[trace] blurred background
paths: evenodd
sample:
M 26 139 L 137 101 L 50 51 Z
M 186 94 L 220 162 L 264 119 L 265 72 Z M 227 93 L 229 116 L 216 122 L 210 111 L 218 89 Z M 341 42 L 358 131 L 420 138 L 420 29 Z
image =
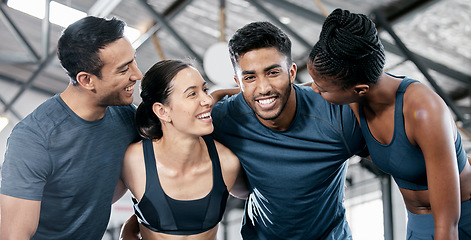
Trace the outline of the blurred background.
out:
M 471 36 L 471 1 L 467 0 L 261 0 L 53 0 L 1 0 L 0 5 L 0 163 L 3 162 L 6 141 L 14 125 L 46 99 L 64 90 L 70 81 L 58 63 L 55 51 L 57 41 L 62 30 L 71 23 L 87 15 L 119 18 L 127 23 L 126 36 L 130 39 L 137 51 L 136 62 L 143 73 L 156 62 L 163 59 L 191 59 L 208 82 L 211 90 L 234 86 L 233 75 L 227 50 L 227 41 L 237 29 L 253 21 L 269 21 L 283 29 L 293 41 L 292 55 L 298 67 L 297 83 L 312 81 L 306 71 L 306 62 L 310 49 L 317 40 L 325 16 L 337 7 L 368 15 L 375 21 L 386 52 L 386 71 L 398 75 L 406 75 L 427 84 L 443 98 L 452 112 L 459 127 L 467 152 L 471 151 L 470 136 Z M 349 162 L 345 201 L 349 223 L 355 239 L 370 240 L 393 240 L 405 238 L 406 213 L 402 199 L 395 184 L 390 177 L 375 168 L 369 161 L 354 156 Z M 231 198 L 219 232 L 219 239 L 241 239 L 239 232 L 244 201 Z M 119 229 L 124 221 L 132 214 L 130 195 L 128 194 L 114 205 L 108 229 L 103 239 L 118 239 Z M 134 104 L 140 104 L 139 91 L 135 91 Z

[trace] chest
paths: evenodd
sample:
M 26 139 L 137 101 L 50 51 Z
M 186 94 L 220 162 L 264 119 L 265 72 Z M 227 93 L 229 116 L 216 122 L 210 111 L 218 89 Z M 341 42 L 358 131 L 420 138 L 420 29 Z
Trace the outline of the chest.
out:
M 402 110 L 402 108 L 395 110 L 395 105 L 393 105 L 380 112 L 373 112 L 366 109 L 364 111 L 366 121 L 368 129 L 371 134 L 375 140 L 382 144 L 389 144 L 393 139 L 397 128 L 403 128 L 403 129 L 408 140 L 413 144 L 414 142 L 412 134 L 412 124 L 410 124 L 409 117 L 406 110 Z

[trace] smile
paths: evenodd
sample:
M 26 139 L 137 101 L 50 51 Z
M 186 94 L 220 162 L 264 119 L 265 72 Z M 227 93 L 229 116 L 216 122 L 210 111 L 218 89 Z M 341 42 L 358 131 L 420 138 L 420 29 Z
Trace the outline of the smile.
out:
M 258 100 L 256 100 L 259 104 L 264 105 L 270 104 L 271 103 L 275 101 L 277 99 L 274 97 L 271 98 Z
M 211 113 L 209 112 L 205 112 L 207 113 L 203 113 L 198 115 L 197 116 L 198 119 L 202 119 L 211 118 Z
M 131 86 L 125 88 L 124 90 L 127 91 L 132 91 L 134 86 L 135 85 L 131 85 Z

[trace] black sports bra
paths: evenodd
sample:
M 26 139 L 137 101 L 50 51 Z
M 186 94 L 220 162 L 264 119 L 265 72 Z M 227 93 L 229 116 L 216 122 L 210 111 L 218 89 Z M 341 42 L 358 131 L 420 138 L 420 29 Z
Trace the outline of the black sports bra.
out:
M 212 162 L 213 186 L 209 194 L 203 198 L 194 200 L 177 200 L 166 195 L 162 188 L 158 177 L 153 148 L 152 141 L 148 140 L 143 140 L 143 147 L 146 171 L 146 187 L 145 192 L 142 198 L 139 202 L 133 198 L 134 206 L 134 212 L 140 223 L 152 231 L 176 235 L 191 235 L 201 233 L 209 230 L 216 226 L 222 219 L 225 209 L 228 196 L 228 192 L 222 176 L 220 162 L 214 142 L 211 135 L 203 136 L 208 149 L 209 154 Z

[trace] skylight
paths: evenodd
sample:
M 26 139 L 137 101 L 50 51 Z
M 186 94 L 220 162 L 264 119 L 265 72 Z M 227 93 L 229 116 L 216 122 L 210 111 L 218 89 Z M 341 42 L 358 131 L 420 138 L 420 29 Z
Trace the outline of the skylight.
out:
M 55 1 L 50 1 L 50 22 L 57 25 L 61 26 L 65 28 L 72 23 L 88 15 L 86 13 L 78 10 L 67 6 L 62 4 Z M 9 7 L 25 13 L 40 19 L 43 19 L 45 15 L 45 0 L 10 0 L 6 3 Z M 141 34 L 139 30 L 126 26 L 125 29 L 125 36 L 133 43 Z

